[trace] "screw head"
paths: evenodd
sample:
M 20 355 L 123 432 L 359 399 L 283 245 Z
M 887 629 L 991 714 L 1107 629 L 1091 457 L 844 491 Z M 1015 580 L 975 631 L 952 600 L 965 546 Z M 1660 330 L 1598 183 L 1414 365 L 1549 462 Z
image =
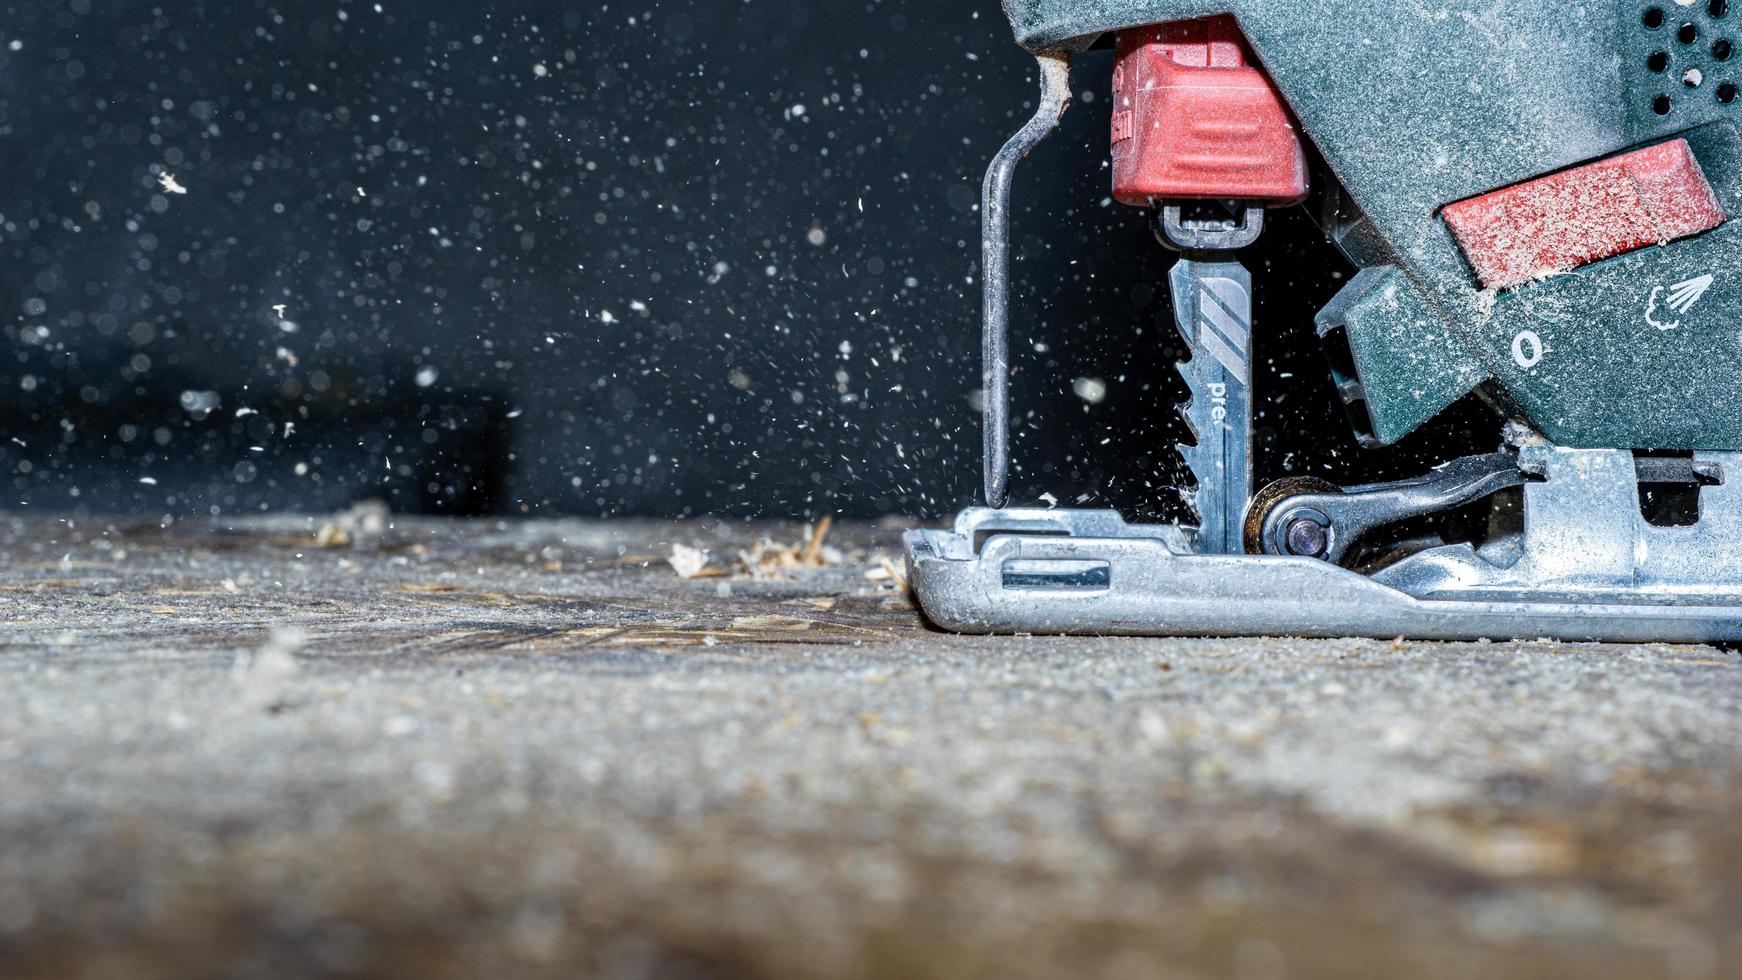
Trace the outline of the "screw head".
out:
M 1327 552 L 1329 540 L 1328 528 L 1309 517 L 1296 517 L 1287 524 L 1284 534 L 1284 542 L 1290 554 L 1305 557 L 1321 557 Z

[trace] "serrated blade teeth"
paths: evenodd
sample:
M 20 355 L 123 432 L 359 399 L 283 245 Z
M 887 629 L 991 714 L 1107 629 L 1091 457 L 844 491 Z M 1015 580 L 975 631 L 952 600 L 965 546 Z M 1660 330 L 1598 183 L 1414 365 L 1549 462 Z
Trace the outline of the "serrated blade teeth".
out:
M 1193 444 L 1202 443 L 1203 430 L 1199 426 L 1194 414 L 1194 408 L 1199 400 L 1195 389 L 1196 379 L 1191 371 L 1189 362 L 1180 362 L 1175 365 L 1176 370 L 1186 382 L 1188 395 L 1186 399 L 1175 404 L 1175 409 L 1180 418 L 1186 423 Z M 1186 444 L 1178 444 L 1182 451 L 1190 447 Z
M 1241 525 L 1250 488 L 1250 274 L 1235 262 L 1204 262 L 1183 259 L 1170 274 L 1176 322 L 1189 347 L 1190 357 L 1176 365 L 1190 397 L 1177 407 L 1193 442 L 1176 444 L 1176 449 L 1197 486 L 1188 492 L 1182 489 L 1182 499 L 1196 511 L 1199 520 L 1198 551 L 1206 553 L 1234 554 L 1241 553 Z
M 1179 407 L 1179 415 L 1186 424 L 1191 442 L 1177 444 L 1183 449 L 1199 445 L 1202 441 L 1203 433 L 1198 427 L 1189 412 L 1190 403 L 1182 403 Z

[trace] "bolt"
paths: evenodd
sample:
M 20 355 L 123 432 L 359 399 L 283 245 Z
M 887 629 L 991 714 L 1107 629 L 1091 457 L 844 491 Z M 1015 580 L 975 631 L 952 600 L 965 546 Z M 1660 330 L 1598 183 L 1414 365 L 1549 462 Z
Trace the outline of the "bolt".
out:
M 1328 548 L 1328 528 L 1309 517 L 1299 517 L 1292 520 L 1287 524 L 1284 535 L 1285 544 L 1290 554 L 1307 557 L 1322 557 Z

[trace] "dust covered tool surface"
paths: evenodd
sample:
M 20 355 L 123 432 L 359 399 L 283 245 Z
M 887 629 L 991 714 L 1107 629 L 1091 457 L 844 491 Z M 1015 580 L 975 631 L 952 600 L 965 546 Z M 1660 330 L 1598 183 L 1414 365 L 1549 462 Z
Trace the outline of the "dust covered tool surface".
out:
M 0 975 L 27 980 L 188 976 L 920 978 L 1240 975 L 1241 963 L 1299 980 L 1420 975 L 1722 978 L 1741 973 L 1742 843 L 1742 659 L 1705 646 L 960 636 L 927 630 L 896 588 L 864 577 L 900 545 L 897 529 L 840 523 L 826 540 L 848 559 L 766 579 L 718 566 L 763 538 L 800 541 L 799 526 L 651 522 L 393 520 L 380 533 L 297 519 L 176 523 L 0 519 Z M 689 580 L 665 561 L 679 544 L 716 556 Z
M 1097 45 L 1114 50 L 1109 118 L 1113 199 L 1150 210 L 1159 243 L 1182 254 L 1167 280 L 1181 341 L 1183 520 L 1163 526 L 1128 525 L 1114 513 L 1009 509 L 1008 248 L 1012 154 L 1005 152 L 987 180 L 985 297 L 986 470 L 986 507 L 962 513 L 954 530 L 908 534 L 908 565 L 919 600 L 936 623 L 968 632 L 1559 638 L 1593 640 L 1742 640 L 1742 429 L 1731 402 L 1742 377 L 1735 330 L 1741 316 L 1742 156 L 1728 3 L 1454 3 L 1438 17 L 1398 18 L 1378 4 L 1300 4 L 1287 0 L 1015 0 L 1006 6 L 1018 40 L 1041 59 L 1044 96 L 1036 120 L 1055 125 L 1071 58 Z M 1242 264 L 1271 210 L 1308 202 L 1325 237 L 1358 271 L 1313 319 L 1330 359 L 1327 373 L 1364 449 L 1390 447 L 1470 394 L 1493 410 L 1502 450 L 1452 459 L 1420 478 L 1344 487 L 1298 473 L 1328 471 L 1314 460 L 1259 488 L 1254 423 L 1292 391 L 1255 405 L 1252 365 L 1266 356 L 1266 324 L 1253 319 L 1253 297 L 1265 289 Z

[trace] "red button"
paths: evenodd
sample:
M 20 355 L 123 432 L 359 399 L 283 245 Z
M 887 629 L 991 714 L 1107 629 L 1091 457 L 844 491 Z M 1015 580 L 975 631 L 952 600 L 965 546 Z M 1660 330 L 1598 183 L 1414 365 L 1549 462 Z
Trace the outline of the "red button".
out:
M 1592 262 L 1711 230 L 1728 218 L 1685 139 L 1680 139 L 1624 154 L 1449 205 L 1441 212 L 1484 288 L 1503 289 L 1568 271 Z
M 1301 138 L 1278 91 L 1251 54 L 1235 20 L 1227 15 L 1123 31 L 1118 35 L 1114 82 L 1112 153 L 1115 197 L 1123 203 L 1145 207 L 1165 200 L 1233 198 L 1279 205 L 1300 202 L 1308 192 L 1307 166 Z

